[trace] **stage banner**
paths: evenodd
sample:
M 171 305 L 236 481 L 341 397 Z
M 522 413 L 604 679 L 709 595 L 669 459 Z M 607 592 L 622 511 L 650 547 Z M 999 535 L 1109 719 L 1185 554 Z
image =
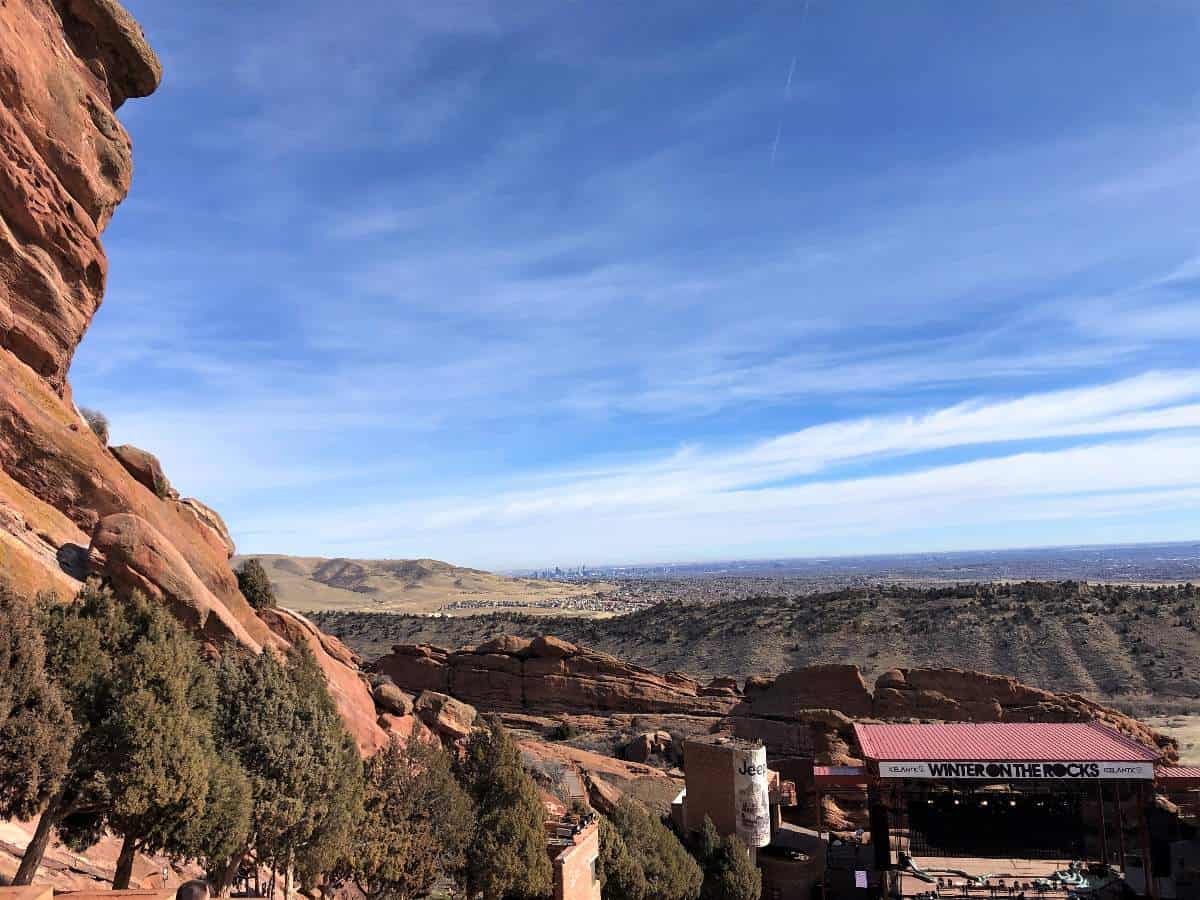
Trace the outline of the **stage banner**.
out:
M 1083 780 L 1150 780 L 1154 778 L 1154 763 L 1117 763 L 1081 761 L 1023 762 L 1002 762 L 904 761 L 904 762 L 879 762 L 880 777 L 892 779 L 953 780 L 1039 780 L 1060 781 Z

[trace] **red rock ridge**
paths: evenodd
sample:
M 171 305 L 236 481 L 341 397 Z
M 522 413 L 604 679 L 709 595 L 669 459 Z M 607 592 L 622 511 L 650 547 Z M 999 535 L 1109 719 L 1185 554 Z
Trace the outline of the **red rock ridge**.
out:
M 692 679 L 674 672 L 666 675 L 621 661 L 613 656 L 551 637 L 528 640 L 503 635 L 477 647 L 451 651 L 427 645 L 397 645 L 390 654 L 376 661 L 368 668 L 391 677 L 399 687 L 411 691 L 431 690 L 452 695 L 484 709 L 580 713 L 606 711 L 669 713 L 720 716 L 732 709 L 737 697 L 729 687 L 708 690 Z

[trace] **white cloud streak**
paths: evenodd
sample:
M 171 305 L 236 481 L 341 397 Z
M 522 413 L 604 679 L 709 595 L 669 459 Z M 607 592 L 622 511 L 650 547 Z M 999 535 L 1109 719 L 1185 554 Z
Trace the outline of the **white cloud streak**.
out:
M 330 553 L 347 544 L 390 552 L 454 548 L 463 560 L 492 564 L 509 558 L 537 564 L 559 558 L 572 547 L 587 547 L 591 558 L 660 560 L 692 546 L 692 554 L 751 541 L 760 547 L 790 543 L 792 553 L 803 554 L 807 540 L 840 536 L 848 547 L 868 535 L 976 522 L 1017 522 L 1135 514 L 1195 508 L 1200 501 L 1200 371 L 1149 374 L 1103 386 L 1036 394 L 1009 400 L 967 403 L 912 417 L 874 417 L 823 424 L 733 450 L 714 452 L 687 447 L 657 460 L 555 473 L 523 488 L 466 496 L 439 496 L 415 502 L 377 503 L 330 511 L 302 541 Z M 254 542 L 267 550 L 271 539 L 285 540 L 280 519 L 266 515 L 249 522 Z M 863 475 L 853 467 L 864 461 L 895 468 L 894 474 Z M 1028 449 L 1031 442 L 1064 441 L 1059 449 Z M 952 450 L 956 458 L 947 464 L 927 455 Z

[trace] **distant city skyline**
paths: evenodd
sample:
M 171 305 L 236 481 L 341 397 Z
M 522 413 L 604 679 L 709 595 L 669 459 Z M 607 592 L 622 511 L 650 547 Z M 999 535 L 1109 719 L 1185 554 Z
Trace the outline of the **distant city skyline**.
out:
M 242 553 L 433 558 L 489 569 L 531 568 L 567 559 L 645 562 L 1186 540 L 1200 532 L 1200 162 L 1198 8 L 1177 1 L 983 5 L 940 2 L 561 4 L 549 0 L 218 4 L 128 0 L 167 73 L 155 97 L 119 109 L 134 142 L 134 189 L 104 236 L 111 263 L 107 297 L 71 368 L 75 401 L 107 413 L 114 439 L 155 451 L 175 486 L 221 510 Z

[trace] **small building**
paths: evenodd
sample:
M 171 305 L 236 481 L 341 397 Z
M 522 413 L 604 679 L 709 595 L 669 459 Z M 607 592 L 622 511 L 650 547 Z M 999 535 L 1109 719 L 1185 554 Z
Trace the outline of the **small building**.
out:
M 553 866 L 554 900 L 601 900 L 601 888 L 598 869 L 599 845 L 599 821 L 594 815 L 575 816 L 568 813 L 546 819 L 547 850 Z

